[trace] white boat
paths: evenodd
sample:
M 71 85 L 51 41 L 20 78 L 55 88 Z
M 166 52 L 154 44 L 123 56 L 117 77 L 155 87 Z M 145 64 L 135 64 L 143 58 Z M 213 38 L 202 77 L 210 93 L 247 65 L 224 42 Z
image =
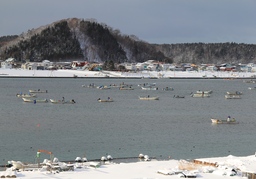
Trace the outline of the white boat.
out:
M 98 86 L 97 89 L 110 89 L 110 87 L 101 85 L 102 86 Z
M 69 101 L 60 100 L 50 99 L 50 102 L 54 104 L 72 104 L 76 103 L 73 99 Z
M 185 98 L 185 96 L 175 95 L 174 94 L 173 98 Z
M 225 98 L 228 99 L 241 99 L 241 95 L 225 95 Z
M 130 87 L 120 87 L 119 90 L 134 90 L 134 87 L 133 89 L 130 85 Z
M 36 94 L 16 94 L 17 97 L 22 98 L 33 98 L 37 97 Z
M 212 118 L 211 121 L 213 124 L 237 124 L 240 122 L 237 122 L 234 118 L 228 121 L 229 120 L 225 120 L 217 119 Z
M 227 94 L 230 95 L 242 95 L 242 92 L 238 91 L 229 92 L 228 90 Z
M 111 98 L 109 98 L 105 100 L 99 98 L 98 101 L 99 102 L 113 102 L 113 99 Z
M 39 89 L 37 90 L 29 90 L 30 93 L 47 93 L 49 91 L 45 90 L 41 90 Z
M 46 103 L 49 101 L 46 99 L 36 99 L 26 98 L 22 98 L 24 102 L 37 103 Z
M 82 87 L 94 88 L 98 87 L 94 84 L 91 84 L 87 85 L 83 84 L 85 85 L 82 85 Z
M 153 87 L 151 86 L 156 86 L 156 83 L 145 83 L 137 85 L 140 87 L 151 87 L 149 86 Z
M 175 89 L 171 87 L 166 87 L 161 90 L 166 91 L 173 91 Z
M 153 97 L 147 96 L 139 96 L 139 99 L 142 100 L 159 100 L 159 97 L 157 96 Z
M 256 87 L 248 87 L 249 90 L 256 90 Z
M 158 90 L 158 87 L 154 87 L 151 86 L 147 87 L 141 87 L 142 90 Z
M 201 93 L 193 93 L 195 94 L 191 94 L 191 97 L 197 98 L 201 98 L 210 97 L 210 94 L 205 93 L 207 94 Z
M 199 90 L 197 91 L 195 92 L 199 94 L 204 94 L 202 93 L 207 94 L 211 94 L 212 92 L 212 90 L 203 91 Z

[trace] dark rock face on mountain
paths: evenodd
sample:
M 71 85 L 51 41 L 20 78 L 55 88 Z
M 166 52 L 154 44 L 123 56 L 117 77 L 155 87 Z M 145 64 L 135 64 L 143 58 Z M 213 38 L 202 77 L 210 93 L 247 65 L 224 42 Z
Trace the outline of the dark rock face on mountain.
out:
M 34 29 L 29 30 L 19 36 L 8 36 L 0 37 L 0 59 L 4 60 L 10 57 L 14 58 L 18 61 L 23 61 L 28 59 L 31 61 L 40 61 L 44 60 L 57 61 L 67 61 L 80 60 L 92 62 L 102 62 L 111 61 L 115 63 L 132 62 L 143 62 L 149 60 L 155 60 L 167 63 L 193 63 L 197 64 L 208 63 L 243 63 L 256 62 L 256 45 L 250 44 L 222 43 L 209 43 L 211 44 L 199 43 L 169 44 L 150 44 L 144 41 L 140 40 L 136 37 L 132 35 L 122 35 L 119 30 L 114 29 L 104 24 L 100 24 L 93 20 L 88 20 L 73 18 L 58 21 L 51 24 Z

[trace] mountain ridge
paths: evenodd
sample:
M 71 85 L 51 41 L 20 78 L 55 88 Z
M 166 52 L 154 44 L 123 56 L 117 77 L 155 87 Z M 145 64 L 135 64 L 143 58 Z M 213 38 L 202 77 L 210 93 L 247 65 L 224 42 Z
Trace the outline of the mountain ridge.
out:
M 223 43 L 194 43 L 172 44 L 151 44 L 144 41 L 133 35 L 124 35 L 118 29 L 114 29 L 105 24 L 99 23 L 94 19 L 87 19 L 69 18 L 53 22 L 53 23 L 29 30 L 25 33 L 18 36 L 6 38 L 7 37 L 0 37 L 0 58 L 3 60 L 12 57 L 20 61 L 28 60 L 33 61 L 41 61 L 46 59 L 53 61 L 63 61 L 82 60 L 92 62 L 99 62 L 112 61 L 116 63 L 131 62 L 143 62 L 149 60 L 156 60 L 162 62 L 173 63 L 241 63 L 256 62 L 256 45 L 252 44 L 239 44 L 231 42 Z

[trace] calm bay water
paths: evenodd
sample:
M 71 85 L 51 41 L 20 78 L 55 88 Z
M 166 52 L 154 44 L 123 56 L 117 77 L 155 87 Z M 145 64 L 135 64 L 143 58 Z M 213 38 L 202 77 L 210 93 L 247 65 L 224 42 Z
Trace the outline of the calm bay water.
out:
M 87 79 L 76 78 L 68 79 L 45 78 L 41 79 L 27 78 L 1 78 L 0 107 L 1 116 L 0 125 L 0 164 L 4 164 L 9 160 L 20 160 L 24 162 L 34 162 L 37 150 L 42 149 L 50 151 L 60 160 L 73 160 L 77 157 L 87 157 L 87 159 L 98 159 L 108 153 L 114 157 L 136 157 L 141 153 L 161 159 L 166 159 L 170 157 L 176 159 L 192 159 L 196 158 L 226 156 L 230 154 L 240 156 L 254 154 L 256 150 L 255 135 L 256 122 L 255 117 L 255 101 L 256 91 L 247 89 L 254 84 L 245 83 L 240 80 L 227 80 L 217 79 L 211 80 L 203 79 L 199 80 L 181 79 Z M 55 104 L 47 103 L 39 104 L 25 103 L 14 95 L 21 92 L 28 93 L 28 89 L 48 90 L 47 94 L 38 94 L 38 98 L 48 98 L 60 99 L 64 96 L 66 100 L 74 99 L 77 104 Z M 81 87 L 92 83 L 99 85 L 121 84 L 122 82 L 133 85 L 134 90 L 121 90 L 114 88 L 107 90 L 103 90 Z M 240 123 L 236 125 L 211 125 L 211 117 L 224 119 L 229 115 L 237 119 Z M 214 90 L 210 98 L 190 98 L 190 93 L 197 90 Z M 243 91 L 242 99 L 228 99 L 223 98 L 227 91 Z M 143 91 L 137 85 L 144 83 L 156 83 L 159 91 Z M 141 95 L 160 96 L 160 101 L 141 101 L 137 98 Z M 107 97 L 114 98 L 114 103 L 97 103 L 98 98 L 107 99 Z M 164 91 L 160 89 L 168 86 L 173 87 L 175 91 Z M 184 99 L 173 98 L 173 95 L 185 95 Z M 49 158 L 46 154 L 42 154 L 42 158 Z

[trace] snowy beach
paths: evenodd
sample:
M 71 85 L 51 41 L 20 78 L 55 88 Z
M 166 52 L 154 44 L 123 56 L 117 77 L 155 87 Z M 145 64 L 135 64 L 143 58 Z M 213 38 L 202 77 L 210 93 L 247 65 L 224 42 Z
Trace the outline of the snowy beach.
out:
M 49 163 L 39 168 L 27 168 L 16 170 L 13 168 L 7 168 L 7 170 L 0 173 L 1 178 L 7 177 L 25 178 L 29 179 L 36 178 L 59 178 L 66 179 L 73 178 L 77 179 L 84 178 L 93 178 L 98 179 L 102 178 L 107 179 L 119 178 L 128 179 L 151 179 L 174 178 L 182 178 L 180 177 L 195 178 L 220 179 L 225 178 L 253 178 L 256 171 L 256 158 L 254 155 L 243 157 L 238 157 L 230 155 L 226 157 L 214 158 L 196 159 L 196 163 L 183 160 L 176 160 L 158 161 L 154 160 L 148 161 L 142 161 L 134 163 L 115 163 L 115 160 L 110 162 L 106 161 L 105 164 L 98 165 L 98 162 L 90 162 L 67 164 L 60 162 L 55 163 L 55 167 L 50 168 L 46 166 L 54 166 Z M 72 170 L 64 171 L 60 170 L 57 166 L 61 166 L 62 168 L 66 168 L 72 166 Z
M 0 77 L 68 77 L 91 78 L 95 77 L 96 78 L 108 77 L 113 78 L 252 78 L 256 76 L 256 72 L 238 72 L 206 71 L 158 71 L 160 72 L 154 71 L 127 72 L 105 71 L 99 71 L 77 70 L 34 70 L 12 69 L 6 69 L 0 68 Z

